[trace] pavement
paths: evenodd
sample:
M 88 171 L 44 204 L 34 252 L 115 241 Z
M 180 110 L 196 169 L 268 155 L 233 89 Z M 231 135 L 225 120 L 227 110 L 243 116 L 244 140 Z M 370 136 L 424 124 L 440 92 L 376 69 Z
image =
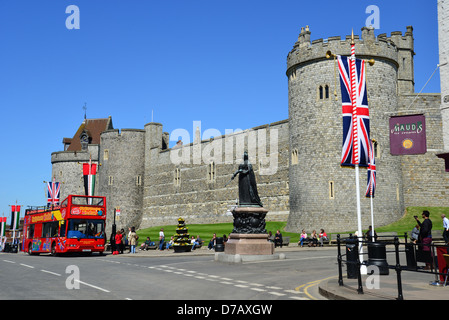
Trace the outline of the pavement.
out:
M 449 300 L 449 282 L 448 286 L 435 282 L 435 275 L 426 271 L 420 271 L 416 272 L 403 270 L 400 275 L 402 288 L 402 299 L 400 298 L 397 273 L 394 269 L 390 269 L 389 275 L 382 275 L 378 276 L 377 289 L 374 285 L 376 280 L 366 275 L 362 275 L 362 287 L 363 293 L 358 292 L 358 279 L 348 279 L 345 273 L 346 271 L 344 267 L 343 274 L 343 285 L 339 286 L 337 278 L 330 279 L 319 284 L 319 291 L 321 295 L 330 300 L 418 300 Z M 371 290 L 367 286 L 367 284 L 371 286 Z
M 318 283 L 318 292 L 325 298 L 331 300 L 396 300 L 401 297 L 398 288 L 398 276 L 396 271 L 391 264 L 395 257 L 386 257 L 390 265 L 389 274 L 373 276 L 369 275 L 362 275 L 362 287 L 363 293 L 358 293 L 358 279 L 348 279 L 345 264 L 342 269 L 343 281 L 343 285 L 339 285 L 338 280 L 338 269 L 335 270 L 335 274 L 329 275 L 323 275 L 323 280 Z M 449 278 L 447 287 L 437 281 L 439 278 L 429 271 L 422 270 L 421 263 L 418 263 L 418 271 L 401 270 L 400 275 L 403 300 L 449 300 Z M 182 253 L 174 253 L 172 249 L 163 251 L 155 250 L 142 251 L 138 249 L 136 254 L 125 253 L 118 256 L 132 256 L 136 257 L 151 256 L 162 256 L 166 257 L 173 256 L 191 255 L 202 256 L 207 255 L 214 256 L 216 251 L 208 250 L 206 246 L 190 252 Z M 275 253 L 284 253 L 286 260 L 289 256 L 289 252 L 296 252 L 310 250 L 332 250 L 336 252 L 336 246 L 331 246 L 320 248 L 302 248 L 295 245 L 275 249 Z

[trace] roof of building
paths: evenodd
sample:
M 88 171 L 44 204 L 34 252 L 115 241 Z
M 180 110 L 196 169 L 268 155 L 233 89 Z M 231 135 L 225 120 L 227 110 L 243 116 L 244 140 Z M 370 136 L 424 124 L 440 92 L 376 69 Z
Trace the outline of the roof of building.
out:
M 64 150 L 71 151 L 78 151 L 82 150 L 80 139 L 80 136 L 84 130 L 89 137 L 89 144 L 100 144 L 100 136 L 102 132 L 113 129 L 112 120 L 111 115 L 107 118 L 93 119 L 84 119 L 84 120 L 72 138 L 63 138 L 63 143 L 69 146 Z

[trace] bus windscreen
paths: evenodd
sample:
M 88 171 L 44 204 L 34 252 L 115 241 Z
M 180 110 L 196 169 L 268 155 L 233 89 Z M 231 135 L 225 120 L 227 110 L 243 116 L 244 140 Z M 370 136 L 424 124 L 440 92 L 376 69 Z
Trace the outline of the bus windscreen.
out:
M 103 198 L 101 197 L 86 197 L 72 196 L 71 199 L 72 205 L 86 205 L 99 206 L 103 206 L 104 204 Z
M 88 239 L 96 239 L 105 237 L 104 228 L 104 224 L 105 224 L 104 220 L 82 219 L 71 219 L 68 221 L 67 238 Z

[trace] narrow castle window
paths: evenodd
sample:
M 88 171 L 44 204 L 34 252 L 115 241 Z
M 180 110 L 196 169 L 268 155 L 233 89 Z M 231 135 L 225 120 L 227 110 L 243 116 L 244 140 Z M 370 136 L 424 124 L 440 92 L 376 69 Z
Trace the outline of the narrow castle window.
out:
M 327 85 L 319 85 L 317 95 L 317 100 L 328 100 L 330 97 L 330 89 L 329 85 L 325 84 Z
M 104 160 L 108 160 L 109 158 L 109 150 L 107 149 L 104 150 L 104 154 L 103 158 Z
M 136 177 L 136 186 L 141 186 L 142 184 L 142 177 L 143 176 L 139 175 L 137 176 Z
M 295 148 L 292 152 L 291 164 L 293 165 L 297 165 L 299 162 L 298 154 L 298 150 L 296 149 Z
M 174 185 L 176 186 L 180 186 L 181 179 L 180 176 L 180 169 L 178 168 L 176 168 L 174 174 Z
M 374 154 L 375 158 L 381 157 L 380 156 L 380 147 L 377 141 L 373 139 L 373 144 Z
M 214 182 L 216 177 L 216 167 L 215 162 L 211 162 L 208 166 L 208 181 L 210 182 Z
M 114 180 L 113 176 L 109 176 L 108 179 L 108 185 L 112 186 L 114 184 Z
M 333 181 L 329 181 L 329 199 L 334 199 L 335 197 L 335 190 L 334 183 Z

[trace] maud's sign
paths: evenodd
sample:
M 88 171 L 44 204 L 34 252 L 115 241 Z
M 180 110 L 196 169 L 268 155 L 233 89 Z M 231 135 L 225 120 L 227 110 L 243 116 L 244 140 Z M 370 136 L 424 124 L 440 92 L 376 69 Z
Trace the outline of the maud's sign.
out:
M 391 117 L 389 121 L 390 135 L 390 153 L 393 155 L 404 155 L 425 154 L 427 150 L 426 141 L 425 116 L 421 114 L 422 115 L 399 116 Z

